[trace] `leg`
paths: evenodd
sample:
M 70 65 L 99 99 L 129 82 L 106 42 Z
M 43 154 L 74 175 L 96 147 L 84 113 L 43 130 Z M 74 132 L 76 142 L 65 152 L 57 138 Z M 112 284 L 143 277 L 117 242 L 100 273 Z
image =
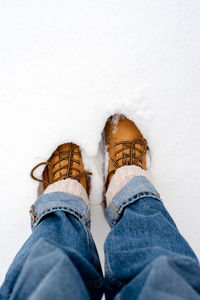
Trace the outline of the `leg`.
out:
M 103 292 L 103 281 L 101 267 L 95 245 L 89 229 L 90 219 L 88 193 L 89 193 L 88 176 L 92 174 L 85 171 L 79 147 L 71 143 L 67 143 L 59 146 L 53 153 L 47 162 L 39 163 L 31 172 L 32 178 L 43 183 L 45 191 L 39 198 L 31 208 L 32 226 L 33 231 L 31 236 L 23 246 L 15 258 L 8 272 L 4 283 L 0 291 L 0 299 L 34 299 L 38 300 L 43 299 L 91 299 L 100 299 Z M 34 172 L 41 164 L 46 166 L 43 172 L 42 179 L 38 179 L 34 176 Z
M 102 294 L 103 282 L 101 269 L 95 245 L 88 227 L 89 223 L 89 211 L 87 206 L 80 197 L 61 192 L 56 192 L 43 195 L 39 197 L 34 206 L 37 218 L 33 226 L 33 230 L 32 234 L 16 256 L 8 272 L 0 293 L 3 299 L 8 299 L 11 295 L 11 299 L 26 299 L 30 297 L 32 299 L 64 299 L 68 298 L 79 299 L 100 299 Z
M 187 243 L 177 230 L 176 226 L 161 202 L 158 193 L 148 180 L 149 175 L 146 169 L 146 152 L 148 149 L 147 143 L 139 130 L 133 122 L 125 117 L 117 115 L 108 119 L 105 128 L 105 137 L 108 153 L 108 171 L 106 183 L 107 190 L 106 195 L 107 209 L 106 207 L 105 214 L 112 229 L 105 243 L 105 282 L 107 299 L 141 299 L 195 299 L 199 299 L 200 287 L 200 269 L 198 261 L 193 252 Z
M 136 176 L 120 190 L 106 209 L 105 213 L 112 229 L 105 243 L 105 254 L 106 258 L 105 271 L 105 280 L 107 299 L 113 299 L 116 294 L 116 299 L 199 299 L 200 287 L 200 269 L 198 261 L 194 253 L 179 232 L 175 224 L 162 203 L 157 192 L 146 178 L 142 176 Z

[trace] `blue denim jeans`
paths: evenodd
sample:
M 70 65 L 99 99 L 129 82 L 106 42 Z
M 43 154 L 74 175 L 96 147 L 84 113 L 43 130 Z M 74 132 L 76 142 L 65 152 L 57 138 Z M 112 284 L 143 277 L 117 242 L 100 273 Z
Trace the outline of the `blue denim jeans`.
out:
M 89 209 L 81 198 L 62 192 L 58 192 L 42 195 L 38 199 L 34 205 L 34 218 L 32 224 L 32 234 L 19 251 L 9 269 L 0 291 L 0 299 L 29 299 L 33 300 L 70 299 L 101 299 L 104 291 L 107 299 L 149 299 L 157 300 L 200 299 L 200 268 L 198 260 L 188 244 L 180 234 L 175 224 L 163 205 L 156 190 L 146 178 L 141 175 L 132 179 L 113 199 L 105 211 L 105 215 L 111 227 L 111 230 L 105 242 L 105 278 L 103 278 L 101 267 L 95 244 L 89 229 L 90 221 Z

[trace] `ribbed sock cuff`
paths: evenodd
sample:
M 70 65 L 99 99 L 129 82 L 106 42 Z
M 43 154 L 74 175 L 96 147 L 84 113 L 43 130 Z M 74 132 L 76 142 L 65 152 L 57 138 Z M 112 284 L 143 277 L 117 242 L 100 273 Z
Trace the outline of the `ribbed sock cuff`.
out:
M 133 165 L 130 166 L 124 166 L 117 169 L 109 184 L 106 194 L 106 201 L 108 206 L 110 202 L 111 202 L 114 196 L 134 177 L 137 176 L 145 176 L 150 182 L 151 180 L 151 178 L 149 172 L 137 166 Z
M 71 194 L 82 198 L 87 205 L 89 205 L 89 201 L 88 196 L 84 188 L 78 181 L 73 179 L 68 178 L 56 182 L 48 186 L 44 192 L 44 194 L 46 194 L 54 192 L 63 192 Z

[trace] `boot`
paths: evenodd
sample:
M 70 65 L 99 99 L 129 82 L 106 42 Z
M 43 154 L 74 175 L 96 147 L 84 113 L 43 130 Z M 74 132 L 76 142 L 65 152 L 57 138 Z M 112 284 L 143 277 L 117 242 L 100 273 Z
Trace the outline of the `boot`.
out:
M 71 143 L 66 143 L 59 146 L 53 153 L 47 162 L 40 163 L 33 168 L 30 175 L 35 180 L 43 183 L 44 190 L 51 184 L 60 180 L 68 178 L 74 179 L 81 183 L 88 195 L 89 193 L 89 175 L 92 173 L 84 171 L 84 167 L 79 146 L 75 144 Z M 46 165 L 42 175 L 42 179 L 39 179 L 34 176 L 34 171 L 42 165 Z
M 105 141 L 107 148 L 109 158 L 108 165 L 108 172 L 106 182 L 106 189 L 107 189 L 112 177 L 118 168 L 125 166 L 134 165 L 138 166 L 146 171 L 146 152 L 148 148 L 146 141 L 139 130 L 133 122 L 122 115 L 116 115 L 110 117 L 107 121 L 105 128 Z

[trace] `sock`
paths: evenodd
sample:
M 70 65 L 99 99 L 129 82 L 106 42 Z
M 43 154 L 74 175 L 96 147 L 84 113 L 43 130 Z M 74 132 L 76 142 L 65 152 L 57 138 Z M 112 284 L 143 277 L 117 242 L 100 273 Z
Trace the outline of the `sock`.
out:
M 47 194 L 53 192 L 63 192 L 71 194 L 77 196 L 81 197 L 85 202 L 88 206 L 89 202 L 88 196 L 83 186 L 76 180 L 69 178 L 66 179 L 60 180 L 51 184 L 45 189 L 44 194 Z
M 129 181 L 136 176 L 145 176 L 150 182 L 151 180 L 149 172 L 150 171 L 144 170 L 140 167 L 135 165 L 130 165 L 132 166 L 124 166 L 117 169 L 110 182 L 106 193 L 106 201 L 108 206 L 110 202 L 111 202 L 113 198 Z

